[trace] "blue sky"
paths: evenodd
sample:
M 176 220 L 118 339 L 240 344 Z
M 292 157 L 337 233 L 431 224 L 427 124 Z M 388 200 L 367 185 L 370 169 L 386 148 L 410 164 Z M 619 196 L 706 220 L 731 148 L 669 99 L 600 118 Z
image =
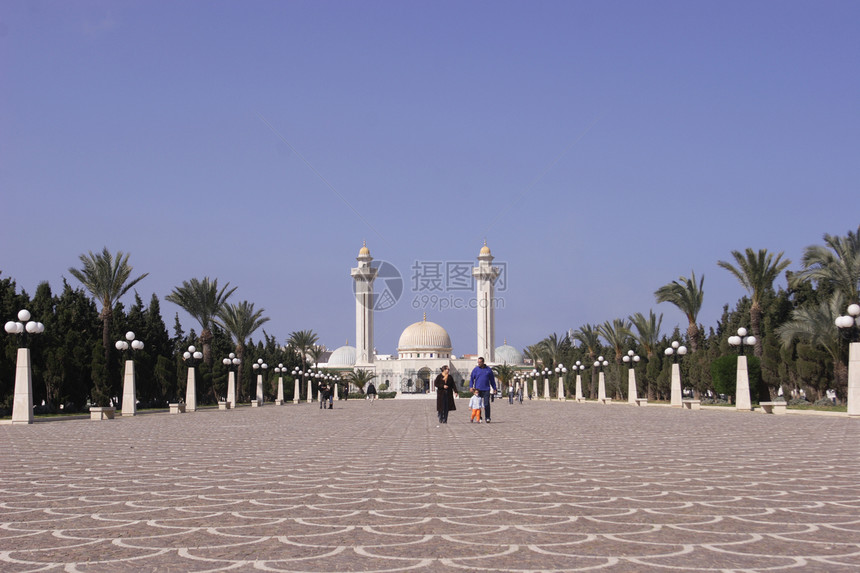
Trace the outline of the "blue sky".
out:
M 406 289 L 396 307 L 376 314 L 376 347 L 394 353 L 399 333 L 423 313 L 421 294 L 465 299 L 464 293 L 412 291 L 413 263 L 474 261 L 485 239 L 509 275 L 495 335 L 522 349 L 549 334 L 653 309 L 664 314 L 664 331 L 686 322 L 677 308 L 653 301 L 656 288 L 692 271 L 705 276 L 703 309 L 698 319 L 707 328 L 745 292 L 716 262 L 748 247 L 783 251 L 797 269 L 805 246 L 821 242 L 823 233 L 843 234 L 860 224 L 860 33 L 860 4 L 851 2 L 186 2 L 5 2 L 0 13 L 0 271 L 30 293 L 45 279 L 57 290 L 80 254 L 106 247 L 130 253 L 135 271 L 151 273 L 138 287 L 145 301 L 155 292 L 162 298 L 185 279 L 209 276 L 238 287 L 234 301 L 251 300 L 271 318 L 265 329 L 283 341 L 292 330 L 313 329 L 330 348 L 355 339 L 354 308 L 349 270 L 364 239 L 375 258 L 391 262 L 404 276 Z M 457 355 L 476 351 L 475 312 L 428 307 L 428 318 L 448 328 Z M 178 307 L 161 302 L 169 326 Z M 186 330 L 197 325 L 181 314 Z

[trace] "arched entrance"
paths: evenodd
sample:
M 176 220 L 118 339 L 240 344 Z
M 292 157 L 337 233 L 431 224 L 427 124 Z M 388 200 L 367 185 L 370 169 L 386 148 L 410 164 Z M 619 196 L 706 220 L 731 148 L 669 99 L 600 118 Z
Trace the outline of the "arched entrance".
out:
M 427 367 L 423 367 L 418 371 L 417 376 L 418 381 L 417 384 L 418 390 L 425 393 L 429 391 L 430 387 L 431 369 Z

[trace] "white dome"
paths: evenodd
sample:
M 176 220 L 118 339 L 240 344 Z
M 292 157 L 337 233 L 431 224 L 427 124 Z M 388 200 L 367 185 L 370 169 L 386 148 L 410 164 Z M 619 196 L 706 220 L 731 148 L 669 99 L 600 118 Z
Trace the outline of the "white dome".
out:
M 355 347 L 347 345 L 340 347 L 333 351 L 328 361 L 328 366 L 354 366 L 357 358 L 357 351 Z
M 417 352 L 449 353 L 452 349 L 450 338 L 446 330 L 438 324 L 426 320 L 426 319 L 415 323 L 407 327 L 401 335 L 398 344 L 398 352 Z
M 497 347 L 494 354 L 495 362 L 501 364 L 506 363 L 512 365 L 519 365 L 524 364 L 524 357 L 515 347 L 505 344 L 505 345 Z

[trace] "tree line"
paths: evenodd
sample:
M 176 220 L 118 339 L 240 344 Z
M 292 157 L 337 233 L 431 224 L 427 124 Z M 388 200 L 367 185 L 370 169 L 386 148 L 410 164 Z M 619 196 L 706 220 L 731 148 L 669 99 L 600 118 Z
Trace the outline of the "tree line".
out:
M 222 361 L 232 353 L 240 358 L 237 373 L 239 399 L 250 399 L 256 373 L 249 366 L 260 359 L 272 367 L 283 365 L 283 371 L 308 370 L 324 350 L 317 343 L 317 335 L 310 330 L 295 331 L 283 345 L 263 330 L 261 338 L 255 341 L 252 337 L 269 319 L 253 303 L 246 301 L 232 303 L 228 300 L 235 291 L 229 284 L 219 287 L 217 279 L 189 279 L 164 298 L 178 305 L 197 321 L 201 330 L 185 332 L 176 313 L 171 334 L 162 317 L 159 298 L 153 293 L 147 306 L 135 290 L 133 304 L 127 309 L 119 300 L 146 277 L 147 273 L 134 277 L 128 254 L 120 252 L 113 254 L 105 247 L 101 252 L 80 255 L 80 267 L 69 268 L 69 272 L 81 285 L 75 288 L 64 278 L 61 292 L 55 294 L 47 282 L 40 283 L 32 297 L 18 287 L 12 278 L 0 276 L 0 316 L 13 318 L 21 308 L 30 310 L 34 318 L 46 324 L 44 333 L 27 337 L 26 343 L 31 352 L 34 400 L 38 412 L 79 412 L 91 405 L 107 406 L 118 403 L 122 390 L 122 366 L 126 357 L 114 345 L 130 331 L 145 344 L 145 350 L 130 353 L 135 363 L 138 399 L 143 407 L 160 407 L 184 397 L 187 367 L 182 356 L 189 346 L 200 346 L 203 356 L 198 375 L 198 400 L 202 403 L 213 403 L 225 397 L 229 367 Z M 17 347 L 22 341 L 7 333 L 0 358 L 0 413 L 9 415 L 13 398 Z M 274 396 L 274 379 L 266 387 L 266 396 Z M 293 387 L 291 383 L 284 390 L 292 400 Z
M 789 270 L 791 261 L 764 249 L 731 252 L 731 259 L 717 261 L 718 266 L 734 276 L 746 292 L 731 309 L 727 303 L 716 325 L 705 329 L 697 320 L 704 298 L 704 276 L 697 277 L 695 271 L 658 288 L 654 294 L 656 303 L 670 303 L 687 317 L 687 329 L 666 333 L 661 330 L 663 315 L 652 311 L 609 320 L 601 324 L 586 324 L 560 335 L 554 333 L 525 349 L 524 353 L 537 367 L 555 369 L 560 363 L 569 369 L 566 392 L 570 393 L 574 383 L 572 364 L 586 364 L 583 388 L 587 396 L 596 396 L 598 369 L 593 363 L 602 355 L 614 365 L 607 369 L 607 390 L 620 399 L 625 398 L 627 376 L 623 356 L 631 349 L 642 359 L 636 368 L 638 385 L 650 400 L 669 398 L 671 363 L 678 355 L 667 356 L 664 352 L 674 340 L 688 346 L 691 352 L 680 360 L 682 379 L 694 395 L 734 394 L 734 368 L 738 351 L 729 347 L 728 338 L 741 327 L 748 328 L 756 340 L 749 360 L 752 398 L 760 401 L 773 400 L 781 389 L 786 396 L 805 396 L 811 401 L 817 400 L 829 389 L 835 390 L 839 399 L 844 400 L 847 390 L 848 339 L 835 324 L 836 318 L 845 314 L 848 305 L 857 302 L 860 282 L 860 228 L 843 236 L 824 234 L 823 244 L 811 245 L 804 250 L 799 271 Z M 775 281 L 785 272 L 787 287 L 774 288 Z
M 757 338 L 750 364 L 753 398 L 772 399 L 781 386 L 786 390 L 803 390 L 813 401 L 831 387 L 843 398 L 847 387 L 847 341 L 833 324 L 851 302 L 857 302 L 860 279 L 860 226 L 844 236 L 823 235 L 823 244 L 806 247 L 799 271 L 787 270 L 792 262 L 766 250 L 733 251 L 731 260 L 717 263 L 736 278 L 747 293 L 731 309 L 727 303 L 717 324 L 706 329 L 696 321 L 704 298 L 704 276 L 681 277 L 655 290 L 655 302 L 672 304 L 683 312 L 688 322 L 685 331 L 662 332 L 662 314 L 639 313 L 593 325 L 585 324 L 562 335 L 552 334 L 523 350 L 541 368 L 569 367 L 568 393 L 574 384 L 573 363 L 586 364 L 584 392 L 596 396 L 597 370 L 592 364 L 601 355 L 614 363 L 607 373 L 608 390 L 620 399 L 627 388 L 622 356 L 631 349 L 643 359 L 637 367 L 639 385 L 649 399 L 668 398 L 671 360 L 663 352 L 674 339 L 690 347 L 691 352 L 680 361 L 684 382 L 696 395 L 711 391 L 730 395 L 734 390 L 725 372 L 730 371 L 735 354 L 726 339 L 743 325 Z M 221 361 L 232 352 L 241 359 L 237 369 L 239 400 L 252 397 L 255 374 L 249 366 L 259 359 L 290 373 L 295 369 L 307 372 L 323 351 L 313 330 L 293 331 L 283 344 L 262 329 L 262 337 L 252 338 L 269 319 L 251 301 L 230 302 L 237 288 L 208 277 L 188 279 L 164 298 L 185 310 L 198 323 L 199 331 L 185 332 L 176 314 L 171 333 L 163 320 L 159 299 L 154 293 L 146 306 L 135 289 L 133 304 L 128 309 L 119 301 L 149 274 L 135 275 L 127 254 L 106 249 L 81 255 L 78 266 L 67 269 L 80 286 L 74 286 L 64 279 L 61 291 L 55 294 L 47 282 L 39 283 L 33 296 L 18 288 L 13 278 L 0 276 L 0 316 L 12 318 L 24 307 L 46 326 L 45 333 L 27 337 L 32 356 L 34 403 L 45 412 L 82 410 L 88 405 L 109 405 L 121 396 L 123 354 L 113 345 L 131 330 L 146 344 L 145 351 L 134 353 L 141 407 L 165 405 L 184 396 L 186 366 L 182 356 L 191 344 L 200 346 L 203 356 L 198 375 L 199 402 L 212 403 L 225 397 L 229 367 Z M 0 360 L 0 410 L 9 413 L 13 397 L 17 336 L 6 335 Z M 785 271 L 787 288 L 774 289 L 774 281 Z M 285 393 L 292 399 L 293 376 L 286 376 Z M 303 396 L 315 380 L 301 375 Z M 266 394 L 275 393 L 271 381 Z

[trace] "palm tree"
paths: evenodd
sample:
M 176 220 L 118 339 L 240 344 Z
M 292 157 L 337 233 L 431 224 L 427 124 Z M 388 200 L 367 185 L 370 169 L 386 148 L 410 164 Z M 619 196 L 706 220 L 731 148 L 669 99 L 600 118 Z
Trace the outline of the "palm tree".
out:
M 134 268 L 128 264 L 129 255 L 119 251 L 114 256 L 105 246 L 102 252 L 95 254 L 91 251 L 86 255 L 80 255 L 80 259 L 83 269 L 69 268 L 69 273 L 82 284 L 102 306 L 99 316 L 103 323 L 103 333 L 102 339 L 105 355 L 105 363 L 110 364 L 110 356 L 113 345 L 111 341 L 110 330 L 113 308 L 117 301 L 140 281 L 148 275 L 146 272 L 134 279 L 129 279 Z
M 499 397 L 501 397 L 504 389 L 508 387 L 516 374 L 515 368 L 506 363 L 498 365 L 492 367 L 495 377 L 499 383 Z
M 653 310 L 649 310 L 649 315 L 647 318 L 641 313 L 637 313 L 629 317 L 632 324 L 636 329 L 636 333 L 631 332 L 631 334 L 637 341 L 649 360 L 653 357 L 657 345 L 661 335 L 661 328 L 663 315 L 656 316 Z
M 691 277 L 687 278 L 682 276 L 677 280 L 660 287 L 655 293 L 657 303 L 668 302 L 674 305 L 684 313 L 688 320 L 687 334 L 690 341 L 691 352 L 695 352 L 698 348 L 699 334 L 697 323 L 697 316 L 702 307 L 704 274 L 701 278 L 697 286 L 695 273 L 691 271 Z
M 564 334 L 560 340 L 556 333 L 553 333 L 539 343 L 541 349 L 540 353 L 544 360 L 544 365 L 551 369 L 564 361 L 564 358 L 570 349 L 571 343 L 567 334 Z
M 216 323 L 232 337 L 235 344 L 235 352 L 240 361 L 238 368 L 237 378 L 241 382 L 244 363 L 245 343 L 252 334 L 265 323 L 269 321 L 269 317 L 263 317 L 264 309 L 254 310 L 254 304 L 247 301 L 243 301 L 237 304 L 224 304 L 217 315 Z M 240 393 L 242 384 L 240 382 L 239 387 Z
M 649 315 L 647 318 L 641 313 L 637 313 L 630 317 L 630 321 L 635 328 L 637 332 L 631 334 L 638 342 L 641 348 L 644 352 L 649 363 L 653 358 L 661 336 L 661 328 L 663 315 L 656 316 L 653 310 L 649 310 Z M 644 380 L 646 392 L 649 399 L 653 399 L 653 387 L 650 383 L 647 368 Z
M 847 302 L 857 302 L 860 288 L 860 225 L 856 232 L 849 231 L 846 237 L 834 236 L 827 234 L 823 237 L 825 245 L 813 245 L 806 248 L 802 260 L 803 269 L 794 275 L 794 281 L 812 281 L 836 291 L 842 292 Z
M 181 287 L 177 287 L 164 299 L 178 305 L 199 322 L 201 329 L 199 337 L 202 347 L 204 363 L 211 367 L 212 365 L 211 343 L 213 336 L 211 329 L 213 321 L 225 304 L 228 297 L 235 291 L 237 287 L 228 290 L 229 282 L 219 292 L 217 278 L 211 281 L 207 276 L 201 281 L 194 277 L 189 281 L 184 281 Z
M 764 293 L 773 288 L 773 283 L 782 271 L 792 263 L 789 259 L 781 260 L 784 252 L 781 252 L 775 257 L 765 249 L 760 249 L 756 254 L 751 248 L 747 248 L 743 254 L 736 250 L 731 252 L 737 266 L 721 260 L 716 264 L 732 273 L 751 296 L 750 323 L 752 334 L 757 338 L 754 347 L 755 356 L 762 357 L 761 324 L 762 313 L 761 300 Z
M 318 365 L 321 358 L 325 354 L 326 350 L 325 346 L 321 345 L 312 345 L 308 351 L 308 353 L 313 362 L 314 366 Z
M 359 369 L 348 373 L 343 377 L 348 383 L 363 391 L 365 385 L 377 377 L 370 371 L 362 369 Z M 299 331 L 302 332 L 312 332 L 310 331 Z
M 315 346 L 318 340 L 318 336 L 311 330 L 292 331 L 287 340 L 288 345 L 299 354 L 301 370 L 306 371 L 305 367 L 308 356 L 309 350 Z M 302 375 L 302 383 L 304 383 L 304 375 Z
M 601 347 L 597 328 L 589 324 L 585 324 L 573 333 L 573 339 L 579 341 L 585 350 L 588 357 L 591 368 L 592 379 L 590 392 L 593 397 L 596 393 L 597 383 L 597 371 L 592 365 Z
M 847 385 L 847 366 L 840 337 L 839 329 L 834 326 L 835 319 L 844 313 L 846 299 L 842 292 L 836 291 L 828 301 L 823 301 L 817 305 L 810 305 L 798 308 L 792 311 L 790 320 L 777 327 L 776 331 L 784 348 L 789 348 L 794 338 L 821 347 L 834 359 L 834 374 L 840 387 Z
M 596 328 L 598 332 L 615 351 L 616 357 L 616 363 L 620 364 L 630 335 L 631 322 L 627 320 L 615 318 L 612 322 L 608 321 Z

